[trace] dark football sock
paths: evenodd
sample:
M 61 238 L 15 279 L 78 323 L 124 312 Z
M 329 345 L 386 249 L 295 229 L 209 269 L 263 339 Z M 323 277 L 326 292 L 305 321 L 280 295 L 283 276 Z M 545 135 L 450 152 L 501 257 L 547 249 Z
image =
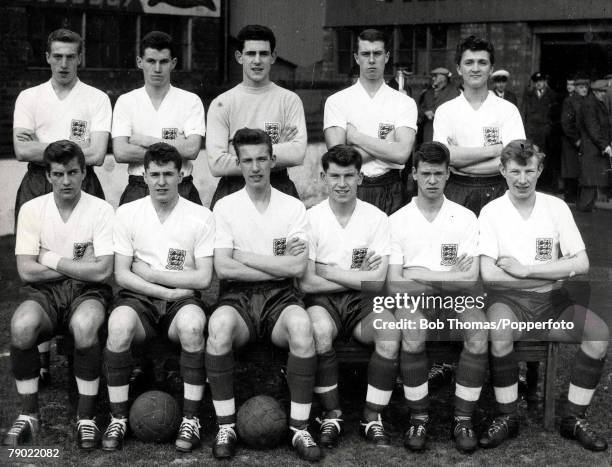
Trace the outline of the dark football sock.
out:
M 515 352 L 513 351 L 503 357 L 496 357 L 492 355 L 490 360 L 491 364 L 491 381 L 493 386 L 496 391 L 496 399 L 498 398 L 497 393 L 501 387 L 501 392 L 514 385 L 518 384 L 519 376 L 519 368 L 516 359 Z M 498 409 L 501 414 L 513 414 L 517 412 L 517 390 L 512 389 L 512 396 L 509 389 L 507 397 L 501 402 L 497 400 Z
M 594 391 L 601 377 L 606 358 L 598 359 L 591 358 L 579 349 L 576 354 L 570 379 L 570 388 L 568 392 L 568 399 L 566 409 L 567 414 L 579 418 L 583 418 L 587 409 L 590 404 Z
M 319 397 L 322 407 L 325 412 L 340 409 L 340 404 L 338 388 L 338 364 L 335 351 L 336 350 L 332 349 L 317 356 L 317 366 L 314 391 Z M 324 388 L 334 388 L 324 391 Z
M 287 381 L 289 388 L 292 405 L 294 404 L 302 406 L 303 410 L 307 408 L 308 413 L 296 415 L 293 409 L 290 416 L 290 425 L 297 428 L 303 428 L 307 425 L 315 380 L 317 360 L 317 356 L 308 357 L 304 358 L 296 356 L 290 352 L 288 356 L 287 365 Z
M 393 390 L 398 369 L 398 358 L 390 359 L 386 358 L 374 351 L 372 354 L 368 367 L 368 388 L 366 398 L 366 404 L 363 411 L 363 416 L 365 421 L 373 421 L 378 419 L 378 416 L 388 404 Z
M 133 359 L 130 351 L 120 352 L 111 352 L 108 348 L 104 348 L 104 365 L 108 387 L 117 386 L 124 386 L 129 384 L 131 373 L 133 366 Z M 109 402 L 111 413 L 118 418 L 127 418 L 129 411 L 129 405 L 127 397 L 125 401 Z
M 180 358 L 180 370 L 184 383 L 195 386 L 204 386 L 206 379 L 206 375 L 204 363 L 204 351 L 189 352 L 185 350 L 182 350 Z M 198 416 L 201 403 L 201 399 L 195 400 L 184 397 L 183 408 L 183 415 L 186 417 Z
M 207 352 L 205 354 L 205 366 L 211 391 L 213 403 L 217 401 L 226 401 L 234 399 L 234 390 L 233 386 L 235 365 L 233 353 L 231 351 L 223 355 L 213 355 Z M 220 424 L 231 424 L 236 422 L 235 408 L 232 414 L 228 413 L 221 415 L 217 414 L 217 422 Z
M 427 414 L 429 406 L 429 398 L 427 386 L 422 386 L 428 382 L 428 360 L 426 352 L 412 353 L 402 351 L 400 355 L 400 368 L 406 403 L 412 415 L 421 414 Z M 416 392 L 417 388 L 423 389 L 425 394 L 420 398 L 421 394 L 417 395 Z
M 471 353 L 464 349 L 461 354 L 456 374 L 455 411 L 455 416 L 467 416 L 471 417 L 476 407 L 484 381 L 486 372 L 486 367 L 488 358 L 487 353 L 481 354 L 477 354 Z

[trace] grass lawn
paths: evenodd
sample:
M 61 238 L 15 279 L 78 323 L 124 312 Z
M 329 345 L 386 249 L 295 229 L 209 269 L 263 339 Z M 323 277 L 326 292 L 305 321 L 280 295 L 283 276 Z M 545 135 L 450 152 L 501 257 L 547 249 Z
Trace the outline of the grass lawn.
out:
M 362 442 L 357 433 L 358 418 L 365 395 L 365 365 L 342 367 L 340 388 L 345 412 L 346 433 L 339 448 L 326 453 L 323 465 L 434 465 L 476 465 L 480 466 L 541 465 L 599 466 L 612 465 L 612 449 L 602 453 L 591 453 L 564 439 L 556 432 L 549 433 L 542 430 L 543 406 L 529 407 L 521 405 L 521 431 L 518 438 L 497 449 L 490 451 L 480 450 L 469 456 L 458 453 L 450 439 L 450 427 L 452 412 L 452 392 L 450 386 L 444 387 L 432 395 L 432 402 L 428 449 L 419 455 L 406 452 L 402 443 L 408 415 L 403 403 L 401 390 L 396 391 L 384 419 L 392 438 L 392 446 L 388 448 L 374 448 Z M 31 465 L 78 465 L 107 466 L 196 465 L 215 464 L 210 448 L 214 433 L 214 417 L 208 389 L 201 415 L 203 430 L 203 447 L 191 454 L 179 455 L 172 444 L 162 445 L 144 444 L 130 437 L 122 451 L 111 453 L 99 451 L 84 453 L 75 448 L 75 402 L 76 396 L 65 358 L 52 353 L 52 385 L 40 393 L 41 413 L 44 423 L 37 445 L 60 448 L 60 458 L 50 461 L 30 460 Z M 0 435 L 4 434 L 18 412 L 19 404 L 9 365 L 9 324 L 11 313 L 23 298 L 20 294 L 13 253 L 14 237 L 0 237 L 0 376 Z M 612 298 L 609 273 L 612 263 L 612 244 L 607 240 L 612 222 L 612 212 L 599 212 L 596 216 L 606 216 L 602 222 L 587 215 L 577 216 L 578 224 L 585 238 L 591 260 L 593 284 L 592 306 L 607 311 L 606 320 L 612 325 L 608 311 Z M 260 364 L 238 365 L 236 379 L 236 396 L 239 403 L 258 393 L 272 395 L 288 406 L 287 389 L 278 365 L 264 362 Z M 589 414 L 592 423 L 612 443 L 612 350 L 610 350 L 602 379 Z M 263 465 L 270 466 L 302 465 L 289 449 L 284 446 L 270 451 L 258 451 L 240 448 L 236 457 L 223 465 Z M 562 412 L 575 347 L 562 346 L 556 397 L 558 415 Z M 478 434 L 494 408 L 491 388 L 485 387 L 476 416 Z M 103 427 L 108 418 L 106 391 L 102 389 L 98 407 Z M 156 376 L 162 380 L 161 361 L 156 361 Z M 209 304 L 215 300 L 212 292 L 204 298 Z M 181 393 L 176 388 L 169 390 L 180 400 Z M 0 460 L 0 465 L 7 465 L 5 455 Z

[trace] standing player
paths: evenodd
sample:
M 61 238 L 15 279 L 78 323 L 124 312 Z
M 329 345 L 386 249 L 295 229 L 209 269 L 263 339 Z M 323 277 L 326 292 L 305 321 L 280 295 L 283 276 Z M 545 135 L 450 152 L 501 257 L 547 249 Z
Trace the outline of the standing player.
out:
M 289 349 L 287 365 L 287 379 L 291 399 L 290 422 L 290 439 L 299 456 L 310 461 L 319 460 L 321 452 L 307 430 L 316 368 L 316 359 L 311 323 L 293 282 L 304 273 L 308 256 L 306 239 L 307 219 L 302 202 L 270 187 L 270 173 L 275 161 L 271 139 L 264 130 L 243 128 L 234 133 L 233 143 L 245 181 L 245 188 L 223 198 L 215 205 L 214 214 L 217 228 L 214 255 L 215 272 L 221 280 L 219 302 L 209 321 L 209 334 L 206 350 L 206 367 L 219 429 L 213 444 L 213 455 L 217 458 L 230 458 L 234 456 L 237 442 L 235 405 L 233 385 L 234 373 L 234 358 L 232 350 L 259 339 L 269 339 L 274 345 Z
M 51 79 L 45 83 L 25 90 L 20 93 L 15 104 L 13 127 L 13 144 L 17 160 L 28 162 L 28 169 L 18 189 L 15 205 L 15 221 L 17 221 L 20 208 L 26 202 L 36 197 L 52 191 L 52 185 L 47 181 L 43 160 L 43 153 L 48 144 L 54 141 L 68 139 L 79 145 L 83 151 L 87 167 L 82 190 L 104 200 L 104 192 L 92 167 L 102 165 L 107 151 L 112 112 L 109 98 L 105 93 L 80 81 L 77 75 L 77 70 L 81 60 L 83 40 L 77 33 L 66 29 L 59 29 L 50 33 L 47 40 L 46 60 L 51 69 Z M 49 382 L 49 342 L 40 345 L 42 366 L 41 371 L 42 382 Z
M 204 337 L 206 318 L 198 290 L 207 288 L 211 282 L 214 233 L 214 220 L 210 211 L 181 197 L 178 190 L 182 178 L 181 173 L 182 157 L 176 148 L 164 143 L 150 145 L 144 156 L 145 179 L 151 195 L 119 207 L 114 232 L 115 264 L 115 277 L 117 284 L 121 287 L 108 323 L 108 336 L 104 357 L 112 418 L 102 440 L 102 448 L 109 451 L 121 449 L 127 427 L 129 382 L 132 369 L 131 345 L 164 336 L 181 346 L 180 369 L 184 384 L 183 417 L 176 441 L 176 450 L 188 452 L 200 445 L 200 426 L 198 416 L 205 383 L 204 356 Z
M 391 217 L 392 252 L 388 277 L 390 293 L 407 293 L 413 296 L 442 297 L 445 303 L 449 297 L 455 306 L 442 308 L 438 305 L 398 310 L 395 316 L 405 322 L 415 323 L 414 329 L 403 326 L 400 365 L 405 397 L 411 413 L 410 426 L 405 436 L 404 446 L 415 452 L 425 449 L 429 406 L 428 383 L 428 361 L 425 349 L 427 330 L 420 327 L 421 320 L 456 319 L 464 323 L 486 323 L 484 309 L 466 303 L 472 297 L 472 289 L 478 277 L 478 262 L 475 258 L 478 235 L 477 218 L 471 211 L 445 198 L 444 188 L 449 176 L 449 150 L 439 142 L 424 143 L 416 152 L 413 175 L 418 185 L 418 197 Z M 455 408 L 452 433 L 457 449 L 463 452 L 473 452 L 477 446 L 477 440 L 473 429 L 472 418 L 485 379 L 488 347 L 486 330 L 476 328 L 463 333 L 464 346 L 456 373 Z M 450 327 L 448 320 L 444 325 Z
M 324 118 L 324 131 L 326 144 L 328 149 L 338 144 L 349 144 L 357 148 L 361 154 L 363 162 L 362 171 L 364 175 L 363 181 L 358 190 L 358 198 L 374 205 L 389 215 L 405 205 L 409 200 L 409 195 L 400 176 L 400 171 L 410 156 L 416 135 L 418 111 L 414 100 L 406 95 L 392 89 L 384 82 L 385 66 L 389 58 L 387 39 L 382 32 L 372 29 L 366 29 L 359 34 L 357 40 L 357 53 L 353 56 L 360 69 L 359 80 L 350 87 L 330 96 L 325 103 Z
M 384 324 L 396 321 L 391 311 L 373 313 L 371 302 L 361 292 L 365 282 L 370 283 L 369 291 L 380 290 L 384 284 L 390 251 L 388 217 L 376 207 L 357 199 L 357 188 L 363 177 L 361 173 L 361 156 L 356 148 L 346 145 L 336 145 L 322 156 L 322 178 L 329 191 L 329 198 L 307 211 L 310 227 L 309 261 L 306 274 L 301 281 L 301 289 L 308 294 L 306 302 L 313 326 L 318 363 L 314 392 L 319 395 L 324 410 L 320 430 L 320 443 L 328 448 L 336 446 L 342 430 L 342 415 L 338 390 L 338 368 L 333 343 L 337 337 L 354 338 L 362 344 L 375 344 L 368 368 L 368 388 L 360 428 L 361 435 L 367 440 L 379 446 L 389 446 L 389 440 L 382 423 L 381 414 L 390 401 L 395 382 L 400 335 L 398 330 L 386 330 Z
M 595 451 L 604 451 L 608 443 L 585 421 L 585 413 L 591 401 L 603 369 L 609 336 L 607 324 L 593 312 L 573 303 L 561 288 L 561 280 L 589 272 L 589 262 L 583 241 L 568 207 L 562 200 L 536 191 L 536 182 L 542 172 L 544 155 L 526 140 L 511 141 L 502 152 L 500 170 L 510 188 L 505 195 L 484 208 L 479 219 L 480 231 L 479 249 L 481 274 L 484 281 L 490 285 L 488 316 L 490 322 L 545 322 L 556 319 L 559 324 L 574 323 L 573 330 L 554 330 L 542 337 L 581 343 L 572 365 L 566 412 L 561 422 L 560 433 L 566 438 L 575 439 L 585 448 Z M 499 414 L 480 438 L 480 445 L 489 449 L 518 434 L 517 396 L 518 368 L 513 349 L 514 342 L 524 336 L 523 332 L 514 330 L 508 325 L 491 330 L 491 376 Z
M 237 130 L 245 127 L 265 130 L 271 138 L 273 145 L 273 153 L 276 158 L 276 169 L 272 171 L 270 180 L 273 187 L 298 199 L 298 193 L 287 172 L 288 167 L 301 165 L 306 154 L 307 136 L 303 105 L 297 94 L 280 87 L 270 80 L 271 67 L 276 59 L 275 47 L 276 41 L 274 34 L 268 27 L 257 25 L 246 25 L 238 34 L 239 49 L 235 52 L 236 61 L 242 66 L 242 82 L 213 100 L 209 108 L 208 117 L 208 136 L 206 140 L 208 162 L 212 175 L 221 177 L 211 203 L 211 210 L 218 200 L 243 188 L 245 184 L 240 168 L 236 162 L 236 155 L 231 143 Z
M 149 194 L 148 184 L 144 180 L 144 169 L 143 162 L 146 151 L 153 143 L 164 142 L 173 146 L 177 149 L 182 159 L 182 180 L 179 186 L 179 196 L 198 204 L 202 204 L 191 174 L 193 169 L 192 161 L 198 157 L 205 131 L 204 109 L 200 98 L 196 94 L 171 86 L 171 74 L 177 64 L 172 37 L 161 31 L 152 31 L 144 36 L 141 42 L 137 65 L 143 71 L 144 87 L 133 90 L 119 97 L 114 107 L 112 130 L 114 156 L 117 162 L 128 163 L 129 182 L 120 199 L 120 205 L 145 197 Z
M 48 182 L 52 185 L 52 193 L 38 197 L 24 204 L 19 215 L 15 250 L 19 275 L 28 285 L 25 289 L 27 299 L 16 310 L 11 321 L 11 365 L 22 404 L 21 413 L 5 437 L 4 444 L 15 446 L 31 438 L 35 439 L 39 426 L 38 388 L 40 361 L 36 343 L 60 333 L 70 333 L 74 339 L 74 373 L 79 394 L 77 414 L 77 442 L 81 449 L 94 449 L 100 444 L 100 434 L 94 419 L 96 399 L 98 391 L 101 359 L 98 331 L 104 321 L 106 306 L 111 294 L 111 288 L 103 283 L 112 274 L 112 233 L 113 209 L 108 203 L 81 191 L 86 171 L 85 157 L 81 148 L 74 142 L 63 140 L 49 144 L 43 157 Z
M 437 110 L 434 121 L 434 140 L 447 145 L 450 151 L 451 163 L 451 173 L 445 193 L 448 198 L 471 210 L 477 215 L 485 204 L 503 194 L 507 188 L 498 170 L 499 158 L 504 142 L 524 138 L 525 134 L 520 114 L 516 106 L 507 101 L 496 96 L 488 90 L 488 80 L 494 66 L 494 49 L 491 43 L 471 35 L 458 44 L 456 54 L 457 72 L 462 77 L 464 92 L 456 98 L 441 105 Z

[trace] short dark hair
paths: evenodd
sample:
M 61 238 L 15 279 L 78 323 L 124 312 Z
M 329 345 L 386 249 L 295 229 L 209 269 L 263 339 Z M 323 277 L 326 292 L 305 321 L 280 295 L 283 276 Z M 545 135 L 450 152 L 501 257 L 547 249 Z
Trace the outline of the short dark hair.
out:
M 159 165 L 164 165 L 170 162 L 174 163 L 176 168 L 180 173 L 182 166 L 182 159 L 180 154 L 174 146 L 163 142 L 155 143 L 150 146 L 145 153 L 144 158 L 144 166 L 145 170 L 148 170 L 150 163 L 154 162 Z
M 47 47 L 46 51 L 51 54 L 51 46 L 53 42 L 75 43 L 78 44 L 78 53 L 81 54 L 83 45 L 83 40 L 79 34 L 73 31 L 64 28 L 60 28 L 51 32 L 48 36 L 47 41 Z
M 330 148 L 321 158 L 321 163 L 324 171 L 327 172 L 327 171 L 331 162 L 342 167 L 354 166 L 360 172 L 362 165 L 362 159 L 361 155 L 357 149 L 350 145 L 343 144 L 339 144 Z
M 267 146 L 270 158 L 273 155 L 272 142 L 271 138 L 264 130 L 247 128 L 246 127 L 236 131 L 232 140 L 232 143 L 235 149 L 239 161 L 240 158 L 240 147 L 250 145 L 263 145 Z
M 369 28 L 360 32 L 356 39 L 355 46 L 355 51 L 357 51 L 359 44 L 359 40 L 371 42 L 379 41 L 383 42 L 385 51 L 389 50 L 388 49 L 388 37 L 383 31 L 371 28 Z
M 457 65 L 459 65 L 461 61 L 463 53 L 468 50 L 473 51 L 485 51 L 489 53 L 489 57 L 491 65 L 493 65 L 495 61 L 494 52 L 494 45 L 489 41 L 472 35 L 462 40 L 458 45 L 457 44 L 455 59 Z
M 45 149 L 43 155 L 43 159 L 46 172 L 50 173 L 52 163 L 58 163 L 63 165 L 67 165 L 71 161 L 76 158 L 82 171 L 85 172 L 86 165 L 83 151 L 79 145 L 69 140 L 60 140 L 50 143 Z
M 414 164 L 415 169 L 418 169 L 419 163 L 422 162 L 433 164 L 444 164 L 448 167 L 450 163 L 450 152 L 446 145 L 439 142 L 434 141 L 432 142 L 426 142 L 421 145 L 415 153 Z
M 505 146 L 502 150 L 500 157 L 501 164 L 505 167 L 509 161 L 514 160 L 521 166 L 525 166 L 532 157 L 536 157 L 539 166 L 543 165 L 543 161 L 545 157 L 545 154 L 539 150 L 539 148 L 528 140 L 522 139 L 518 139 L 512 141 Z
M 173 38 L 168 34 L 164 32 L 160 31 L 151 31 L 145 35 L 142 39 L 140 43 L 140 57 L 144 56 L 145 50 L 149 48 L 160 51 L 166 49 L 170 50 L 170 56 L 174 58 L 173 42 Z
M 266 26 L 254 24 L 244 26 L 239 32 L 237 36 L 238 42 L 238 49 L 241 53 L 244 49 L 245 41 L 249 40 L 256 41 L 269 41 L 271 52 L 274 52 L 276 44 L 276 39 L 274 34 L 271 29 Z

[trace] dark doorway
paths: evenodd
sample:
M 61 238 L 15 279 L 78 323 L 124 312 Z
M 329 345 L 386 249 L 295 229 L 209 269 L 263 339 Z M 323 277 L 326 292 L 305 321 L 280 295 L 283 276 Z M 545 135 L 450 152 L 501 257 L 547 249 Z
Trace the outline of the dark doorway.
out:
M 585 33 L 566 33 L 544 34 L 540 35 L 541 41 L 540 70 L 549 76 L 549 86 L 556 91 L 565 93 L 565 79 L 580 71 L 586 72 L 592 79 L 602 78 L 607 74 L 612 73 L 612 33 L 599 33 L 587 32 Z

